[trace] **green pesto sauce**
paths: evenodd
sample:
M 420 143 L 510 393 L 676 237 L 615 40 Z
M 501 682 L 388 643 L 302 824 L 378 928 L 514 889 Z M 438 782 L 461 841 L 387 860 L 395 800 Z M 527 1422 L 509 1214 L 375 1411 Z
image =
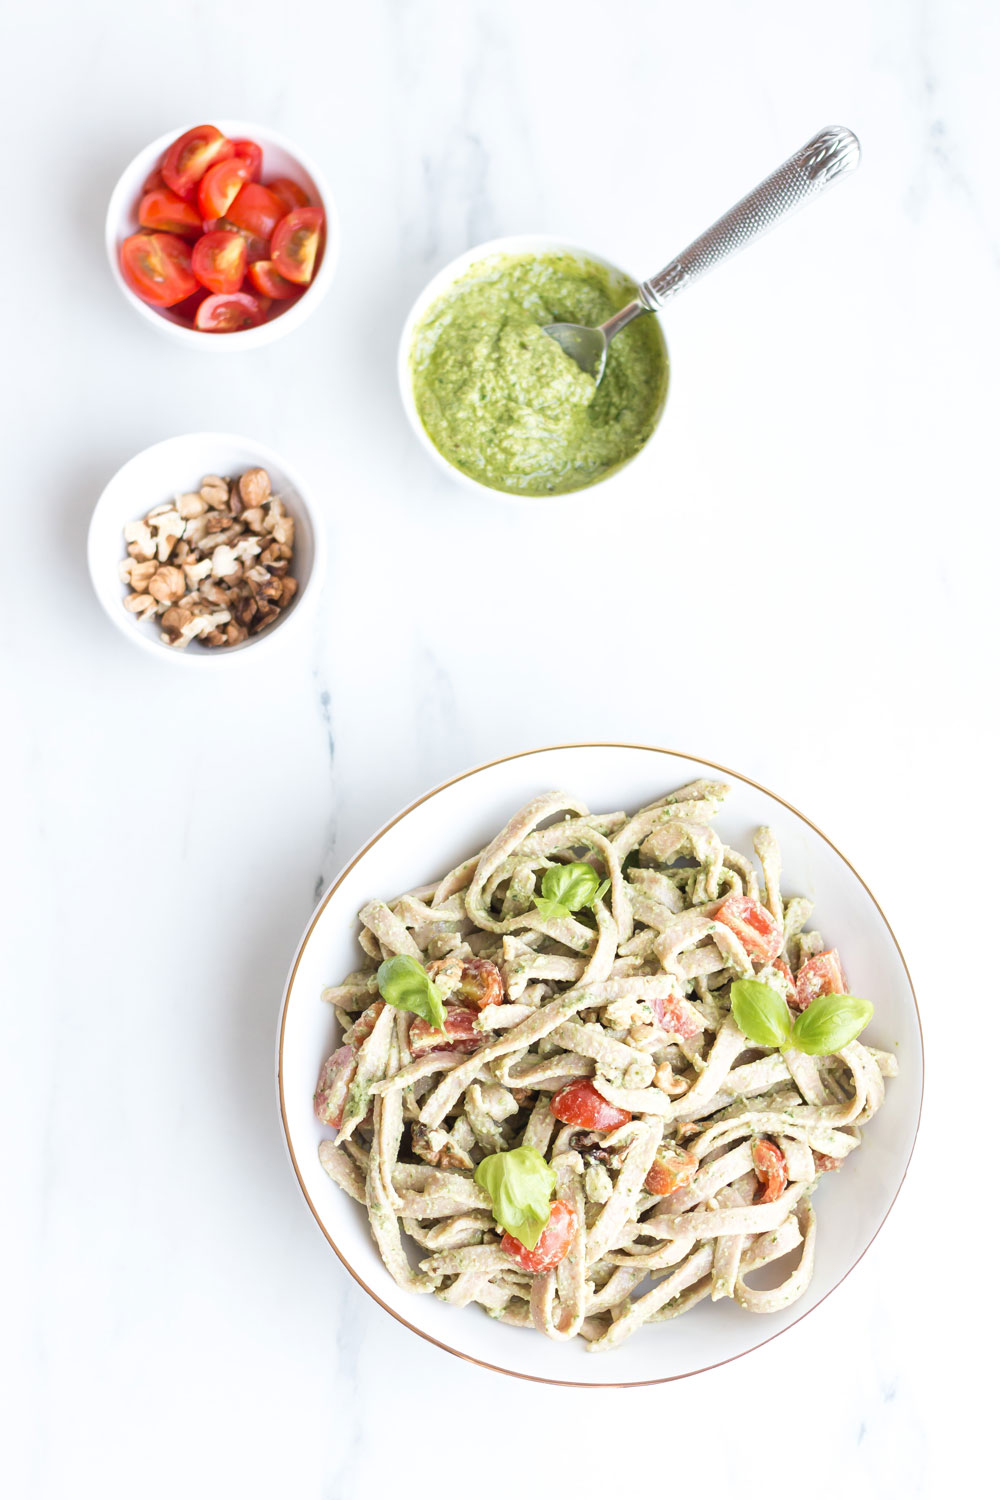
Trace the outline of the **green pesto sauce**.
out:
M 612 276 L 603 266 L 560 253 L 495 257 L 475 264 L 431 307 L 415 331 L 410 359 L 415 403 L 427 433 L 445 458 L 471 477 L 493 488 L 529 496 L 573 491 L 592 484 L 632 458 L 652 434 L 666 394 L 668 372 L 665 346 L 655 318 L 643 316 L 628 326 L 610 343 L 604 376 L 598 385 L 541 329 L 546 323 L 569 322 L 592 326 L 602 323 L 635 295 L 635 283 Z

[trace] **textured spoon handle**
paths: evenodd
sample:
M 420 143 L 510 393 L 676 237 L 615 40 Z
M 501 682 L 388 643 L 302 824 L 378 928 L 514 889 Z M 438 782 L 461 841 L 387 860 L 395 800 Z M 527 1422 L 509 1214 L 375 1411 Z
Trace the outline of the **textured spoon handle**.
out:
M 667 300 L 712 268 L 752 242 L 808 200 L 821 194 L 831 183 L 855 169 L 860 162 L 860 145 L 855 135 L 846 128 L 829 127 L 818 134 L 700 236 L 671 263 L 639 287 L 642 301 L 652 310 L 659 310 Z

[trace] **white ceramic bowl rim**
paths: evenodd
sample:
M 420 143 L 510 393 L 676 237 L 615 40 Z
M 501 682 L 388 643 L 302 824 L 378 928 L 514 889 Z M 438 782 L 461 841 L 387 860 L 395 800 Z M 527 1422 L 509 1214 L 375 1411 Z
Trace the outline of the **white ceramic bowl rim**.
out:
M 320 899 L 293 957 L 283 993 L 276 1045 L 277 1099 L 289 1162 L 314 1219 L 343 1266 L 376 1303 L 407 1329 L 444 1351 L 476 1365 L 533 1382 L 582 1388 L 628 1388 L 666 1383 L 720 1367 L 753 1352 L 794 1327 L 826 1300 L 857 1266 L 884 1225 L 896 1201 L 911 1162 L 921 1119 L 925 1079 L 923 1032 L 913 981 L 900 946 L 880 904 L 854 867 L 826 835 L 790 803 L 751 778 L 720 764 L 663 747 L 620 742 L 571 742 L 522 751 L 475 766 L 439 784 L 401 810 L 374 835 L 341 870 Z M 597 749 L 651 752 L 702 766 L 707 772 L 720 773 L 774 800 L 814 833 L 840 859 L 870 900 L 884 927 L 902 967 L 915 1015 L 920 1054 L 919 1094 L 911 1139 L 894 1193 L 865 1244 L 822 1296 L 790 1320 L 748 1347 L 694 1369 L 650 1379 L 578 1381 L 514 1370 L 458 1349 L 413 1323 L 392 1307 L 365 1281 L 333 1238 L 311 1196 L 295 1153 L 286 1105 L 284 1085 L 284 1045 L 290 998 L 296 974 L 310 939 L 326 907 L 347 876 L 382 838 L 416 809 L 453 785 L 510 762 L 557 752 Z
M 332 282 L 339 251 L 339 225 L 334 201 L 327 179 L 312 157 L 278 131 L 252 122 L 227 119 L 208 120 L 229 137 L 256 139 L 266 157 L 269 148 L 285 153 L 311 181 L 325 214 L 325 241 L 320 265 L 302 297 L 285 310 L 257 327 L 225 334 L 211 334 L 175 323 L 137 296 L 124 280 L 119 263 L 119 249 L 123 234 L 123 218 L 134 211 L 143 180 L 156 161 L 177 138 L 203 121 L 186 124 L 167 132 L 137 152 L 120 175 L 111 194 L 105 220 L 105 246 L 112 274 L 124 297 L 146 321 L 176 342 L 203 351 L 230 352 L 268 345 L 300 325 L 319 307 Z M 137 231 L 137 221 L 126 233 Z
M 161 659 L 198 670 L 217 670 L 231 662 L 259 658 L 259 654 L 302 621 L 320 589 L 325 568 L 326 544 L 322 520 L 300 475 L 274 449 L 241 435 L 206 431 L 180 434 L 159 441 L 133 455 L 108 479 L 94 508 L 88 528 L 87 549 L 88 569 L 97 598 L 112 624 L 134 644 Z M 309 528 L 309 564 L 304 578 L 294 572 L 300 585 L 291 604 L 264 631 L 235 646 L 204 649 L 194 642 L 182 651 L 144 633 L 136 620 L 121 605 L 123 585 L 118 581 L 117 566 L 126 556 L 120 526 L 115 527 L 122 550 L 109 558 L 102 538 L 105 507 L 132 467 L 150 463 L 159 453 L 176 455 L 178 465 L 194 461 L 194 454 L 202 445 L 209 453 L 229 450 L 247 454 L 247 464 L 263 466 L 272 478 L 278 476 L 277 493 Z M 168 485 L 162 495 L 150 495 L 148 506 L 125 519 L 139 520 L 172 492 Z M 192 449 L 192 460 L 185 458 L 185 450 Z M 112 575 L 116 586 L 114 592 L 109 588 Z
M 478 493 L 525 507 L 574 500 L 615 480 L 649 450 L 661 426 L 673 380 L 668 348 L 661 322 L 657 320 L 668 372 L 667 388 L 650 437 L 631 457 L 604 476 L 577 489 L 544 495 L 517 494 L 487 485 L 453 465 L 439 450 L 426 430 L 416 406 L 410 369 L 410 354 L 416 327 L 430 307 L 473 265 L 496 255 L 526 255 L 562 252 L 582 261 L 592 261 L 623 281 L 638 285 L 638 279 L 602 254 L 552 235 L 522 234 L 498 238 L 475 246 L 453 259 L 430 279 L 414 301 L 403 325 L 397 353 L 397 376 L 403 407 L 414 433 L 437 467 L 451 478 Z

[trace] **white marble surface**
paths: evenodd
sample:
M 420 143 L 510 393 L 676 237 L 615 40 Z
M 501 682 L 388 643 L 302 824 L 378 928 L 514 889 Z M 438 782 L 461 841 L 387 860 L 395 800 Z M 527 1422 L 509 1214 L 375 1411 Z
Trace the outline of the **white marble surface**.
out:
M 958 1066 L 952 1048 L 993 986 L 975 961 L 995 818 L 984 780 L 997 644 L 990 602 L 996 551 L 997 118 L 987 106 L 1000 38 L 995 6 L 846 0 L 835 15 L 799 4 L 445 3 L 139 5 L 50 1 L 12 15 L 4 93 L 6 310 L 1 378 L 5 433 L 3 965 L 0 1486 L 10 1497 L 230 1495 L 331 1500 L 480 1490 L 602 1496 L 667 1486 L 706 1495 L 929 1496 L 963 1492 L 984 1454 L 994 1419 L 982 1366 L 996 1299 L 964 1245 L 980 1224 L 976 1123 L 987 1120 L 986 1057 Z M 830 834 L 875 889 L 907 954 L 923 1004 L 930 1086 L 918 1155 L 887 1228 L 846 1285 L 804 1323 L 748 1360 L 673 1388 L 595 1394 L 522 1385 L 459 1363 L 396 1326 L 348 1280 L 312 1222 L 286 1163 L 273 1100 L 273 1035 L 285 967 L 317 894 L 357 845 L 402 804 L 466 765 L 534 744 L 591 737 L 661 743 L 731 764 L 784 794 Z M 566 235 L 645 275 L 824 123 L 852 125 L 866 151 L 860 174 L 668 311 L 675 384 L 659 441 L 605 505 L 601 491 L 527 512 L 472 497 L 434 471 L 404 425 L 394 386 L 395 337 L 409 301 L 434 269 L 477 240 L 530 229 Z M 288 653 L 207 682 L 148 660 L 112 631 L 90 592 L 83 552 L 88 514 L 105 480 L 132 452 L 166 435 L 207 426 L 254 434 L 315 475 L 324 490 L 331 563 L 321 617 Z M 218 114 L 262 119 L 306 144 L 325 163 L 343 214 L 343 255 L 334 291 L 315 321 L 267 352 L 221 361 L 172 350 L 121 303 L 102 257 L 103 206 L 121 166 L 145 141 L 177 123 Z M 939 1213 L 963 1204 L 955 1242 Z

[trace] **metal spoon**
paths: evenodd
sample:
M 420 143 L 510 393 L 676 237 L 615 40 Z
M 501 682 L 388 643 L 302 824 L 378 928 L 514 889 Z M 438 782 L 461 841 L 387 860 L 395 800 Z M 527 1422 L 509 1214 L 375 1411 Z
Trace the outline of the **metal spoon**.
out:
M 846 128 L 832 127 L 819 132 L 801 149 L 717 221 L 663 270 L 639 286 L 638 296 L 596 329 L 562 322 L 543 328 L 583 370 L 599 382 L 605 369 L 608 344 L 624 327 L 643 313 L 659 311 L 669 299 L 694 282 L 701 275 L 759 237 L 809 199 L 817 196 L 838 178 L 854 170 L 860 162 L 860 145 L 855 135 Z

